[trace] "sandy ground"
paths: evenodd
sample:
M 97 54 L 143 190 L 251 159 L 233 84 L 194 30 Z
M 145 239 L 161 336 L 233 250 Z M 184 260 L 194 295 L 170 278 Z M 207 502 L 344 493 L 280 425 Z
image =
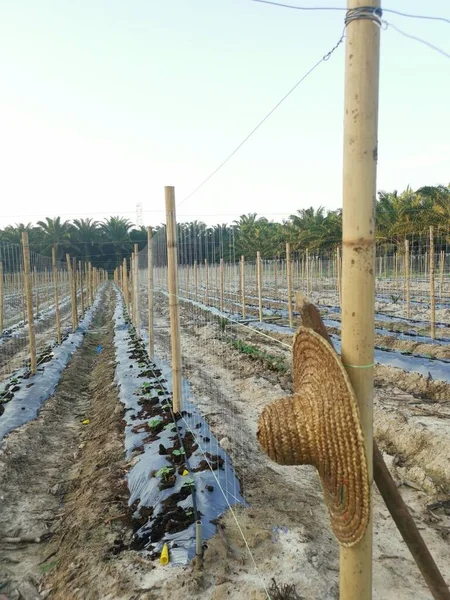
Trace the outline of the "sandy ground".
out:
M 123 481 L 128 467 L 124 459 L 122 409 L 114 382 L 115 357 L 112 341 L 113 294 L 108 291 L 83 344 L 66 370 L 54 397 L 47 402 L 37 419 L 9 435 L 0 448 L 0 591 L 8 600 L 50 598 L 61 600 L 136 600 L 235 599 L 262 600 L 271 596 L 272 577 L 280 584 L 295 584 L 298 598 L 305 600 L 336 600 L 338 596 L 339 548 L 331 533 L 316 472 L 310 467 L 283 467 L 271 462 L 259 448 L 255 437 L 258 415 L 266 404 L 292 390 L 290 370 L 271 370 L 265 362 L 244 355 L 230 345 L 229 332 L 214 319 L 203 320 L 200 314 L 181 305 L 183 366 L 201 411 L 233 461 L 248 506 L 226 512 L 222 520 L 222 533 L 207 541 L 203 568 L 162 566 L 127 548 L 133 532 L 127 509 L 128 493 Z M 442 508 L 426 509 L 430 503 L 447 498 L 450 487 L 448 402 L 416 397 L 413 390 L 399 390 L 393 377 L 376 389 L 375 428 L 386 459 L 404 497 L 446 579 L 450 583 L 450 520 Z M 376 490 L 374 522 L 374 598 L 378 600 L 430 599 L 429 593 Z M 158 297 L 156 319 L 156 347 L 159 357 L 168 360 L 170 352 L 167 301 Z M 245 340 L 289 364 L 289 349 L 248 329 Z M 41 536 L 49 534 L 49 539 L 37 544 L 9 544 L 1 540 L 6 536 Z M 100 343 L 103 352 L 95 353 Z

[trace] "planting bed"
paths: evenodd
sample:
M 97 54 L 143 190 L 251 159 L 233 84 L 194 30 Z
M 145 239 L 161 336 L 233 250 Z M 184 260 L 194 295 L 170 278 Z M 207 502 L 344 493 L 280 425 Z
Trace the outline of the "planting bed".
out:
M 160 365 L 149 360 L 145 347 L 128 322 L 120 295 L 114 317 L 116 329 L 115 342 L 117 357 L 116 379 L 119 390 L 119 396 L 125 407 L 125 442 L 127 457 L 134 464 L 127 476 L 130 495 L 129 501 L 136 530 L 132 548 L 147 550 L 152 557 L 159 556 L 163 543 L 168 544 L 172 564 L 185 564 L 195 556 L 196 521 L 201 522 L 203 539 L 208 540 L 215 532 L 214 521 L 230 506 L 242 502 L 237 481 L 229 459 L 198 412 L 193 399 L 189 399 L 188 383 L 184 382 L 184 398 L 182 414 L 175 416 L 171 409 L 172 398 L 168 380 L 170 376 L 166 367 L 166 377 Z

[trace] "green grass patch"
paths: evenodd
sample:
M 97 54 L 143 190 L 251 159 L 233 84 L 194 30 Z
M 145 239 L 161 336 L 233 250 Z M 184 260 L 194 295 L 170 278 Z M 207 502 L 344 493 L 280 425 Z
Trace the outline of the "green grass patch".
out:
M 231 342 L 233 347 L 250 358 L 250 359 L 259 361 L 266 365 L 270 370 L 283 373 L 287 372 L 288 368 L 283 358 L 281 357 L 270 354 L 254 345 L 248 344 L 239 339 L 236 339 Z

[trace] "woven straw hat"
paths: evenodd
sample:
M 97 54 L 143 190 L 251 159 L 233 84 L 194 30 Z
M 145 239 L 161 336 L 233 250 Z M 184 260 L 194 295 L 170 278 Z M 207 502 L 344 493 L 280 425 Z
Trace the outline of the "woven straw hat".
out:
M 358 407 L 348 376 L 337 354 L 327 341 L 310 329 L 302 327 L 295 336 L 293 347 L 293 369 L 294 396 L 274 401 L 264 409 L 260 417 L 257 436 L 260 443 L 271 459 L 283 465 L 311 464 L 317 468 L 322 484 L 326 504 L 330 514 L 333 532 L 343 546 L 352 546 L 362 538 L 368 524 L 370 499 L 367 463 Z

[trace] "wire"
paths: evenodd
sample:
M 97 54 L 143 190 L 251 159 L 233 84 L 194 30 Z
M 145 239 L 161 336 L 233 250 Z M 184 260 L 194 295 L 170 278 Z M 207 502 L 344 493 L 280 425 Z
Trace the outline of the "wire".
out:
M 333 48 L 311 67 L 281 99 L 239 144 L 215 170 L 205 179 L 187 196 L 180 202 L 177 208 L 190 198 L 202 188 L 242 147 L 270 117 L 280 106 L 297 88 L 322 62 L 326 62 L 343 41 L 345 36 L 345 28 L 339 40 Z
M 250 1 L 286 8 L 304 11 L 348 11 L 347 7 L 322 7 L 300 6 L 281 3 L 270 0 L 252 0 Z M 383 8 L 383 13 L 388 13 L 403 17 L 424 20 L 429 20 L 442 22 L 450 24 L 450 19 L 442 16 L 423 15 L 408 13 L 392 9 Z
M 450 53 L 449 53 L 425 40 L 416 36 L 407 33 L 400 29 L 396 26 L 383 20 L 384 29 L 388 29 L 390 28 L 407 38 L 414 40 L 424 45 L 437 52 L 445 57 L 450 59 Z

